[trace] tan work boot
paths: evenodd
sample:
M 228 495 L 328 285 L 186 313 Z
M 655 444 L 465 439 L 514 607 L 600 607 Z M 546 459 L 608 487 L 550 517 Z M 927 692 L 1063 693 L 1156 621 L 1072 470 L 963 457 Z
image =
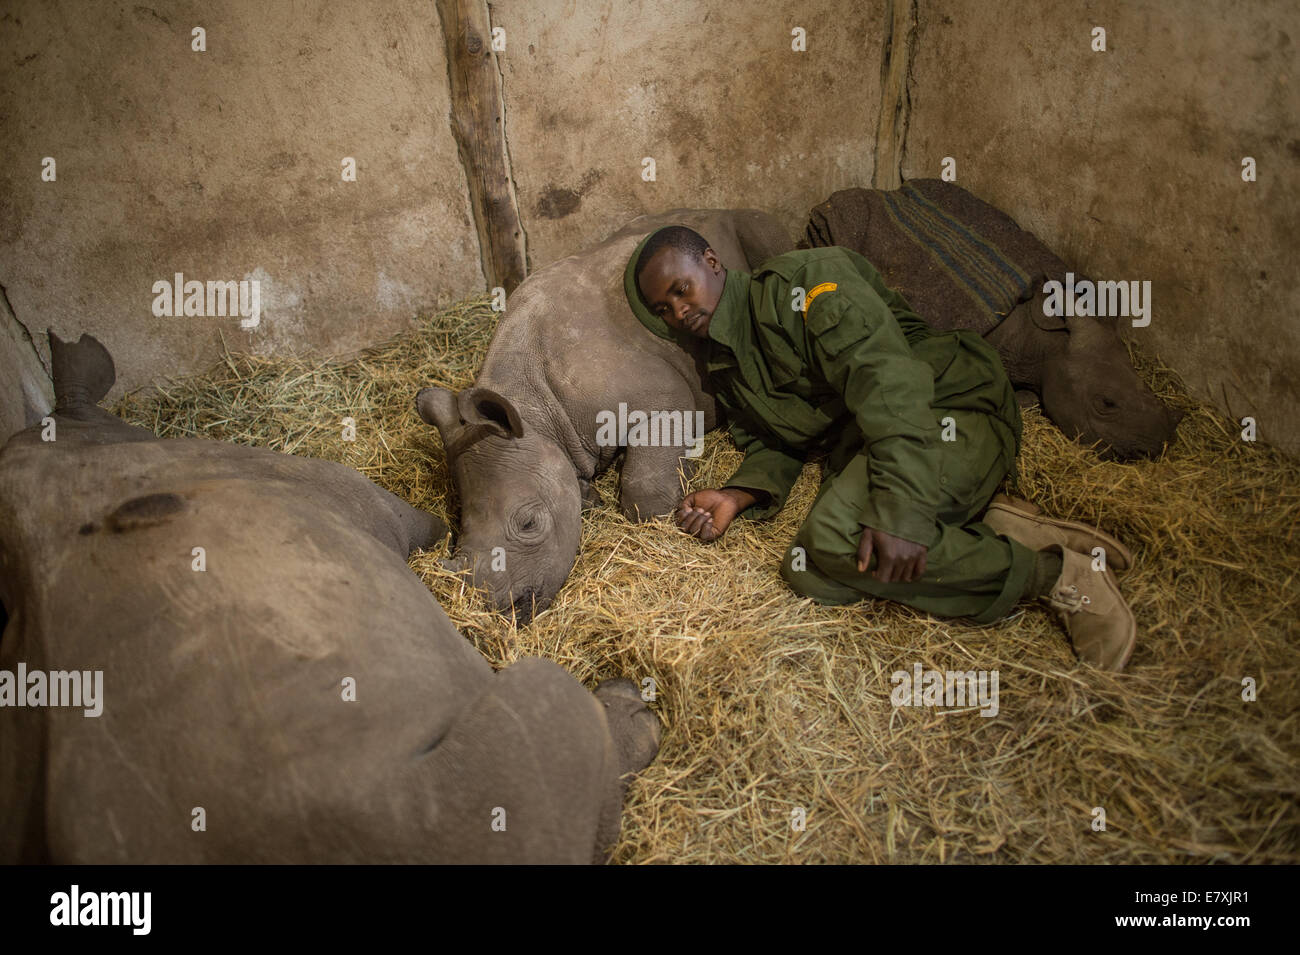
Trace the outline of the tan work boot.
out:
M 1132 566 L 1132 554 L 1119 540 L 1096 528 L 1082 523 L 1052 518 L 1042 514 L 1041 509 L 1028 501 L 1002 494 L 994 496 L 982 521 L 997 533 L 1008 537 L 1035 551 L 1045 550 L 1050 544 L 1058 544 L 1066 549 L 1091 556 L 1092 549 L 1097 546 L 1104 547 L 1106 568 L 1121 575 Z
M 1090 557 L 1056 544 L 1050 544 L 1043 550 L 1060 551 L 1064 568 L 1049 596 L 1039 597 L 1059 614 L 1080 659 L 1098 668 L 1118 672 L 1127 664 L 1136 643 L 1136 623 L 1133 613 L 1123 598 L 1110 571 L 1093 571 Z

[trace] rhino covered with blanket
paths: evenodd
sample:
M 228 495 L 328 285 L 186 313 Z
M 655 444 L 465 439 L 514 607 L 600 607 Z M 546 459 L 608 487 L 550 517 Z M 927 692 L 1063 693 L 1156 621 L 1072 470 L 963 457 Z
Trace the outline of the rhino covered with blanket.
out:
M 1045 415 L 1071 437 L 1119 459 L 1156 456 L 1172 438 L 1182 413 L 1165 405 L 1137 376 L 1119 332 L 1122 324 L 1141 329 L 1151 323 L 1151 283 L 1123 279 L 1096 281 L 1073 271 L 1045 245 L 1003 213 L 954 184 L 933 178 L 909 181 L 897 190 L 848 189 L 837 192 L 812 210 L 801 247 L 843 246 L 864 255 L 925 321 L 939 329 L 970 329 L 980 334 L 997 349 L 1015 388 L 1038 396 Z

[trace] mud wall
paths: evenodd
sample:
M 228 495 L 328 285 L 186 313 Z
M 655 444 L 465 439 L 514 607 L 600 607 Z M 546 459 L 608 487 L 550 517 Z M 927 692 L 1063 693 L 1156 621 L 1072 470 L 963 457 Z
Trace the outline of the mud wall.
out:
M 0 101 L 5 130 L 0 163 L 0 279 L 13 314 L 48 366 L 47 327 L 64 337 L 90 332 L 106 342 L 120 373 L 113 395 L 165 376 L 201 370 L 218 358 L 222 346 L 266 354 L 343 354 L 399 331 L 417 310 L 483 287 L 463 176 L 447 123 L 447 78 L 436 12 L 428 2 L 286 4 L 257 2 L 123 4 L 36 0 L 7 4 L 1 19 Z M 174 282 L 178 272 L 189 282 L 260 280 L 261 315 L 255 328 L 237 316 L 155 316 L 155 282 Z M 9 353 L 0 372 L 26 361 L 9 348 L 20 331 L 0 338 Z M 355 159 L 355 182 L 343 179 L 346 158 Z M 46 156 L 54 160 L 52 181 L 46 178 Z
M 1010 0 L 994 3 L 952 3 L 918 0 L 910 72 L 911 120 L 904 134 L 903 177 L 940 176 L 945 158 L 955 160 L 956 182 L 1012 215 L 1076 268 L 1096 279 L 1151 280 L 1150 324 L 1125 334 L 1178 370 L 1191 390 L 1234 417 L 1255 417 L 1259 439 L 1300 455 L 1300 288 L 1293 256 L 1300 243 L 1300 130 L 1300 78 L 1296 73 L 1296 43 L 1300 41 L 1300 6 L 1285 2 L 1069 2 L 1065 0 Z M 1243 179 L 1245 158 L 1254 159 L 1254 182 Z
M 1129 333 L 1178 368 L 1193 389 L 1235 416 L 1256 415 L 1262 439 L 1300 453 L 1300 397 L 1291 372 L 1300 357 L 1295 271 L 1284 258 L 1296 245 L 1297 97 L 1294 69 L 1300 12 L 1289 3 L 974 2 L 821 0 L 812 4 L 569 0 L 504 0 L 479 9 L 486 29 L 474 49 L 499 89 L 500 147 L 511 186 L 507 197 L 529 269 L 581 248 L 637 214 L 682 206 L 758 206 L 776 213 L 796 235 L 809 209 L 836 189 L 941 174 L 949 157 L 958 183 L 1013 215 L 1084 273 L 1153 282 L 1152 324 Z M 97 334 L 119 360 L 118 392 L 210 365 L 224 346 L 269 354 L 345 355 L 401 330 L 416 312 L 500 282 L 484 249 L 476 160 L 453 135 L 452 53 L 473 38 L 447 17 L 456 0 L 288 5 L 245 2 L 132 5 L 20 0 L 0 14 L 0 114 L 5 118 L 0 167 L 0 429 L 6 437 L 50 393 L 44 331 Z M 181 273 L 186 281 L 260 281 L 259 323 L 242 316 L 158 315 L 157 283 Z M 1255 159 L 1256 181 L 1241 179 L 1245 156 Z M 1095 27 L 1105 29 L 1106 50 L 1095 50 Z

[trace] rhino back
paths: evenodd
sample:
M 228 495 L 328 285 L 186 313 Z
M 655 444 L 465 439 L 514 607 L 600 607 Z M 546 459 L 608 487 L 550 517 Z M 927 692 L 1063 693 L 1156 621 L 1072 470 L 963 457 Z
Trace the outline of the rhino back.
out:
M 619 402 L 641 410 L 704 410 L 708 429 L 716 426 L 716 407 L 703 382 L 704 343 L 689 342 L 690 350 L 653 334 L 635 318 L 625 298 L 623 274 L 629 258 L 644 236 L 666 225 L 682 224 L 704 235 L 728 269 L 750 270 L 766 257 L 788 249 L 792 244 L 778 222 L 760 210 L 678 210 L 638 217 L 594 247 L 553 262 L 530 275 L 513 294 L 476 382 L 511 398 L 525 419 L 563 444 L 576 440 L 594 460 L 598 412 L 616 412 Z M 689 395 L 692 408 L 680 408 L 683 391 Z M 567 423 L 569 435 L 560 434 L 556 421 Z M 601 459 L 596 470 L 609 462 Z
M 9 828 L 0 855 L 32 855 L 33 811 L 44 798 L 49 854 L 54 861 L 348 860 L 365 848 L 367 859 L 431 858 L 437 846 L 418 845 L 436 805 L 415 823 L 394 813 L 403 802 L 396 784 L 419 755 L 432 749 L 493 671 L 461 636 L 393 547 L 357 525 L 335 497 L 315 494 L 311 480 L 250 475 L 245 450 L 209 442 L 159 442 L 8 449 L 0 462 L 0 540 L 12 616 L 0 652 L 3 669 L 103 671 L 103 715 L 89 719 L 78 709 L 48 707 L 0 724 L 0 776 L 21 783 L 3 787 L 0 815 L 29 823 Z M 193 833 L 189 821 L 196 806 L 207 813 L 208 832 Z M 355 680 L 356 702 L 343 701 L 343 679 Z M 204 547 L 206 570 L 193 570 L 195 547 Z M 315 833 L 318 842 L 304 845 L 303 832 Z

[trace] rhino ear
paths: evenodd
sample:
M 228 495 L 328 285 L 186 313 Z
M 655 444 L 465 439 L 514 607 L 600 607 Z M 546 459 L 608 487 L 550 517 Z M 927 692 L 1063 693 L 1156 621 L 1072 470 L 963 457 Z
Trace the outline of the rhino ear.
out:
M 455 399 L 461 421 L 468 426 L 483 425 L 504 437 L 522 438 L 524 434 L 521 417 L 510 400 L 485 387 L 474 386 L 460 393 Z
M 445 435 L 459 427 L 461 423 L 457 408 L 456 395 L 447 389 L 435 386 L 420 389 L 416 397 L 416 409 L 422 420 L 435 427 Z
M 116 381 L 115 366 L 110 353 L 100 341 L 88 333 L 83 333 L 77 342 L 63 341 L 50 328 L 48 332 L 53 384 L 57 407 L 62 408 L 84 401 L 94 405 L 105 397 Z
M 1033 326 L 1046 331 L 1067 331 L 1068 327 L 1064 316 L 1047 315 L 1044 305 L 1050 294 L 1043 288 L 1049 280 L 1048 274 L 1040 272 L 1031 281 L 1023 293 L 1021 302 L 1013 311 L 1024 309 L 1027 317 Z M 1063 286 L 1063 277 L 1056 279 Z

